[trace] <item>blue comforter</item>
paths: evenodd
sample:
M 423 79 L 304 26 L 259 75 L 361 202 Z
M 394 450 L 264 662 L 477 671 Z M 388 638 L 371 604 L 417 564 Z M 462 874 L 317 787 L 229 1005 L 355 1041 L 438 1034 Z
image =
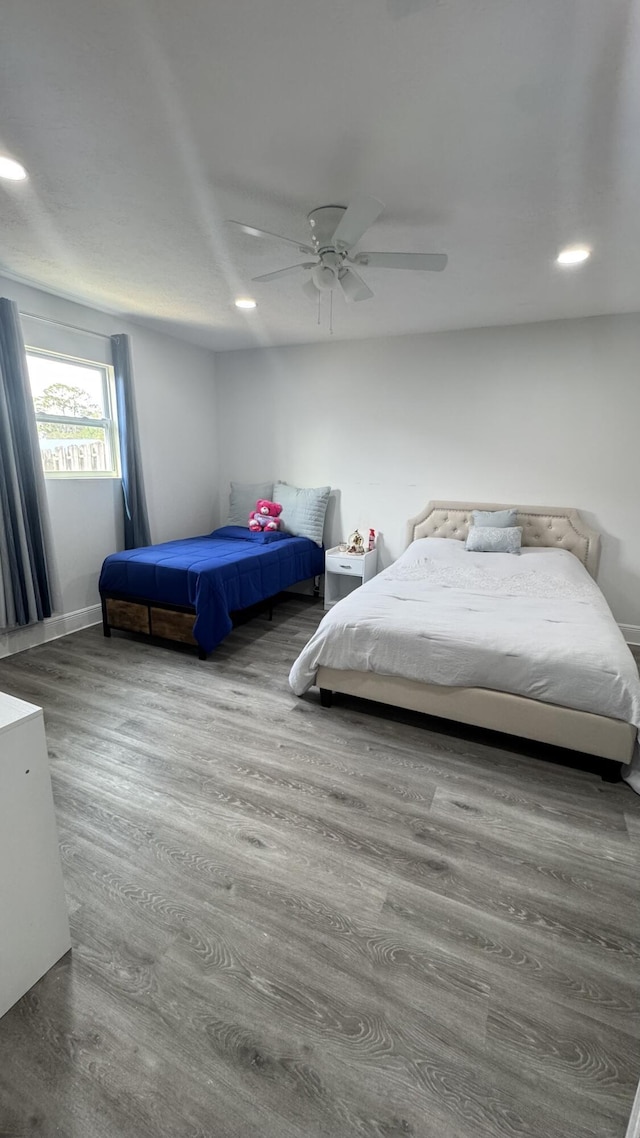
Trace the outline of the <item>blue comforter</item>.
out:
M 209 535 L 174 541 L 113 554 L 106 558 L 102 568 L 99 585 L 100 593 L 113 593 L 176 605 L 193 606 L 196 612 L 194 636 L 204 651 L 209 652 L 232 630 L 231 612 L 243 609 L 271 597 L 294 584 L 325 572 L 323 550 L 307 538 L 290 536 L 278 532 L 254 533 L 242 527 L 228 526 L 214 531 Z

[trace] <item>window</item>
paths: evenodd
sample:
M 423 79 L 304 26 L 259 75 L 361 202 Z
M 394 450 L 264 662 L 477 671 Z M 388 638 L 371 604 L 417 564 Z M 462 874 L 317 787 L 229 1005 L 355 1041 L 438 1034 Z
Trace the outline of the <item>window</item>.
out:
M 115 418 L 115 399 L 112 368 L 107 365 L 43 351 L 27 347 L 27 361 L 44 471 L 46 476 L 89 477 L 115 477 L 119 476 L 117 426 Z

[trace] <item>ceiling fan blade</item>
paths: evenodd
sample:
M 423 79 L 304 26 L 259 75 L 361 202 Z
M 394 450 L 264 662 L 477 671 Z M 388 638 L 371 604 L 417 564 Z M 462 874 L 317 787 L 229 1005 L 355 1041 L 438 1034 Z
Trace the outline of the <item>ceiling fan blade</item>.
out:
M 366 230 L 373 224 L 384 208 L 383 203 L 376 199 L 367 195 L 358 195 L 352 201 L 343 215 L 332 237 L 332 245 L 349 249 L 356 245 Z
M 318 303 L 319 291 L 311 278 L 302 285 L 302 291 L 308 299 L 314 303 Z
M 353 269 L 345 268 L 339 275 L 339 282 L 347 301 L 361 301 L 371 298 L 374 294 L 362 278 Z
M 435 254 L 379 252 L 361 252 L 348 260 L 358 265 L 380 268 L 386 268 L 438 272 L 444 270 L 448 261 L 447 254 Z
M 291 266 L 265 274 L 252 278 L 253 282 L 265 282 L 297 272 L 302 269 L 306 270 L 314 267 L 315 262 L 307 262 Z
M 254 226 L 231 219 L 227 219 L 227 223 L 237 226 L 245 233 L 252 236 L 273 238 L 277 240 L 285 242 L 308 254 L 315 255 L 315 250 L 310 246 L 306 244 L 272 232 L 260 229 Z

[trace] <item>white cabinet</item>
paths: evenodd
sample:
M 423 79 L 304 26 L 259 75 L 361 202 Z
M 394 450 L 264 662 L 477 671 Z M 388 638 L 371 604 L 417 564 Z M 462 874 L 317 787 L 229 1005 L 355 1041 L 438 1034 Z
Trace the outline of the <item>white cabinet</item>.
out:
M 374 577 L 377 572 L 377 549 L 368 551 L 363 554 L 353 554 L 341 553 L 337 546 L 326 551 L 325 557 L 324 608 L 328 609 L 352 590 Z M 347 578 L 352 578 L 353 585 L 348 582 Z
M 55 819 L 42 709 L 0 692 L 0 1017 L 71 947 Z

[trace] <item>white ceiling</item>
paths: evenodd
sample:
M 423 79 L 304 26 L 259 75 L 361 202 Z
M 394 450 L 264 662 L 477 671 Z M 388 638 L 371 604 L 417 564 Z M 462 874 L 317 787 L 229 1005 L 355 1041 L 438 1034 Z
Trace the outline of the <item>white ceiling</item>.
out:
M 360 247 L 378 250 L 446 251 L 451 261 L 443 275 L 363 269 L 376 298 L 347 306 L 340 296 L 334 306 L 334 336 L 352 338 L 509 323 L 640 309 L 640 17 L 635 0 L 107 0 L 2 0 L 0 63 L 0 149 L 22 160 L 32 176 L 27 184 L 0 182 L 0 270 L 219 350 L 327 339 L 296 277 L 254 286 L 250 277 L 303 260 L 294 248 L 244 235 L 223 223 L 230 216 L 307 241 L 306 212 L 366 192 L 383 200 L 387 207 Z M 583 269 L 559 270 L 553 262 L 559 246 L 580 240 L 594 245 L 594 257 Z M 238 293 L 254 295 L 260 307 L 250 315 L 238 312 L 231 302 Z

